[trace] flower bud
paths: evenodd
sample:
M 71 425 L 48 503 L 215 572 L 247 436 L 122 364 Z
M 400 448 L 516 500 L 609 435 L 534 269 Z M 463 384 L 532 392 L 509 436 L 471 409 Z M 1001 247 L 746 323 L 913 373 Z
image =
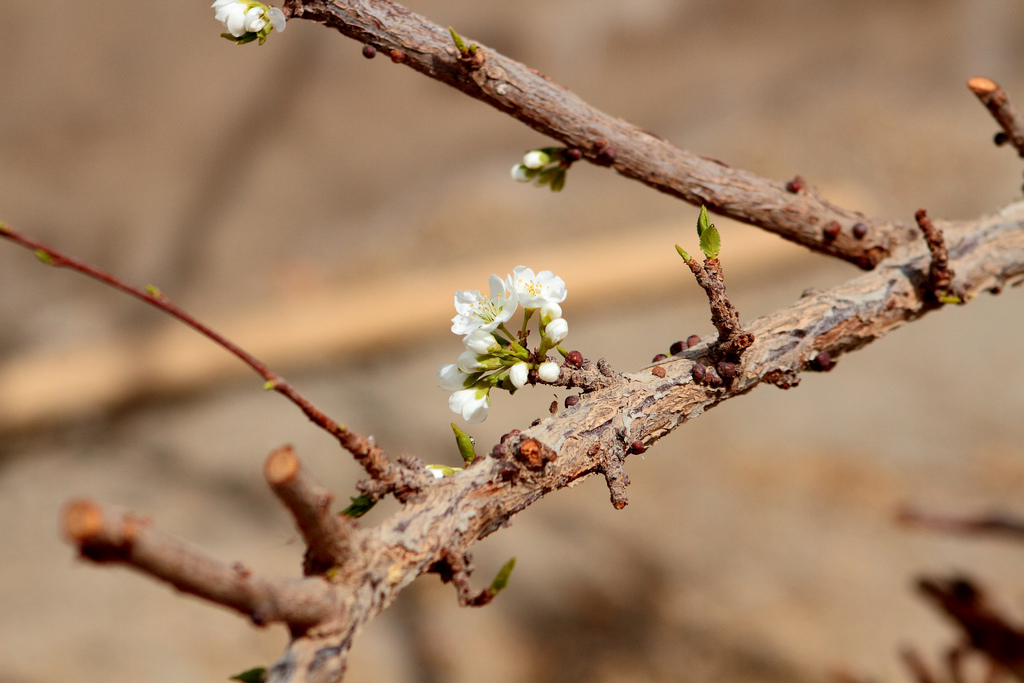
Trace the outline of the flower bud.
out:
M 540 308 L 541 320 L 541 324 L 547 326 L 552 320 L 562 318 L 562 310 L 558 303 L 550 302 L 545 304 Z
M 568 326 L 567 321 L 563 318 L 556 318 L 546 325 L 544 331 L 544 335 L 548 340 L 550 344 L 557 344 L 564 340 L 568 333 Z
M 513 166 L 511 170 L 511 177 L 518 182 L 529 182 L 531 179 L 527 173 L 529 169 L 524 165 L 520 163 Z
M 459 356 L 458 363 L 458 368 L 464 373 L 469 374 L 486 369 L 481 361 L 480 354 L 468 349 Z
M 479 355 L 487 355 L 491 347 L 497 345 L 497 341 L 493 335 L 483 330 L 478 328 L 464 338 L 464 342 L 467 349 Z
M 554 362 L 549 361 L 541 364 L 538 368 L 538 376 L 541 380 L 549 383 L 554 382 L 559 378 L 560 370 L 559 366 Z
M 509 378 L 511 382 L 516 389 L 520 389 L 527 384 L 529 368 L 523 361 L 512 366 L 509 373 Z
M 539 150 L 533 150 L 524 155 L 522 164 L 529 169 L 538 169 L 548 165 L 551 161 L 550 156 L 544 152 Z
M 454 391 L 466 388 L 469 375 L 461 370 L 457 364 L 447 364 L 441 366 L 437 372 L 438 384 L 441 389 L 448 391 Z

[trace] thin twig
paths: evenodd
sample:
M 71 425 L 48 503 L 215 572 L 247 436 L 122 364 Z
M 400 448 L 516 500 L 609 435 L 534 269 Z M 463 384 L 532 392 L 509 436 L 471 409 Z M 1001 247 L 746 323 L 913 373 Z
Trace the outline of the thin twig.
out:
M 332 513 L 331 504 L 334 496 L 308 473 L 290 446 L 285 446 L 270 453 L 264 465 L 264 475 L 274 492 L 292 514 L 307 545 L 307 551 L 304 560 L 304 571 L 306 575 L 321 574 L 332 568 L 343 564 L 352 553 L 352 524 L 349 518 Z
M 925 238 L 927 245 L 932 257 L 929 268 L 929 283 L 933 294 L 941 300 L 950 290 L 955 274 L 950 268 L 948 250 L 942 231 L 934 225 L 927 215 L 926 209 L 921 208 L 915 214 L 915 218 L 918 225 Z
M 321 578 L 293 579 L 273 579 L 254 573 L 239 564 L 229 566 L 212 559 L 177 539 L 154 529 L 147 519 L 111 509 L 86 500 L 75 500 L 65 506 L 62 516 L 63 532 L 78 548 L 83 557 L 99 563 L 123 563 L 172 585 L 179 590 L 236 610 L 246 615 L 258 626 L 280 621 L 297 630 L 307 629 L 326 620 L 338 611 L 331 584 Z
M 1008 537 L 1012 540 L 1024 541 L 1024 519 L 1015 518 L 999 513 L 971 516 L 946 514 L 905 508 L 898 513 L 897 521 L 905 526 L 939 532 L 972 535 L 998 535 Z
M 869 270 L 900 245 L 918 238 L 909 226 L 877 220 L 831 204 L 806 184 L 796 191 L 788 191 L 784 182 L 769 180 L 710 158 L 696 155 L 623 120 L 601 112 L 545 76 L 479 43 L 478 51 L 484 63 L 477 68 L 467 68 L 446 29 L 389 0 L 287 0 L 284 9 L 290 16 L 319 22 L 391 56 L 393 60 L 458 89 L 519 120 L 535 130 L 581 152 L 583 157 L 594 164 L 611 167 L 621 174 L 697 206 L 706 205 L 710 211 L 761 227 L 819 252 L 841 258 Z M 834 223 L 841 228 L 834 238 L 823 230 Z M 859 239 L 853 232 L 856 225 L 861 223 L 867 230 Z
M 265 387 L 273 390 L 284 396 L 295 405 L 315 424 L 337 438 L 340 443 L 355 456 L 371 476 L 385 480 L 396 479 L 395 467 L 376 443 L 350 431 L 327 416 L 286 381 L 249 353 L 173 304 L 158 290 L 151 287 L 141 289 L 128 284 L 116 277 L 67 255 L 62 252 L 21 234 L 5 224 L 0 224 L 0 236 L 26 248 L 33 250 L 42 262 L 52 266 L 76 271 L 132 296 L 158 309 L 192 328 L 238 358 L 265 380 Z
M 1000 86 L 990 79 L 983 77 L 973 77 L 967 81 L 967 86 L 987 108 L 1003 129 L 1006 141 L 1010 142 L 1021 157 L 1024 157 L 1024 117 L 1021 113 L 1009 100 L 1008 96 Z
M 720 334 L 715 351 L 725 358 L 737 359 L 754 341 L 753 335 L 744 330 L 740 322 L 738 312 L 727 296 L 721 264 L 718 259 L 705 259 L 703 266 L 691 257 L 686 263 L 694 275 L 698 283 L 706 293 L 709 301 L 712 316 L 711 321 Z

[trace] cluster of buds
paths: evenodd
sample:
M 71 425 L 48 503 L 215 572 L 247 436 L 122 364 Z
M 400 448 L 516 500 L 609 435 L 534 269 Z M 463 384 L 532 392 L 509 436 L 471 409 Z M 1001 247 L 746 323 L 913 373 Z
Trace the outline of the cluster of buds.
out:
M 560 147 L 548 147 L 527 152 L 524 156 L 522 161 L 514 166 L 511 171 L 512 178 L 519 182 L 532 182 L 538 186 L 548 185 L 553 192 L 557 192 L 564 188 L 567 170 L 573 162 L 579 160 L 581 156 L 579 150 Z
M 238 45 L 258 40 L 262 46 L 272 29 L 281 32 L 285 30 L 286 18 L 280 9 L 268 6 L 253 0 L 215 0 L 211 7 L 215 10 L 215 18 L 222 23 L 227 32 L 220 35 Z
M 568 325 L 562 316 L 561 304 L 567 296 L 565 282 L 550 271 L 536 273 L 530 268 L 518 266 L 503 280 L 495 274 L 490 277 L 490 297 L 485 296 L 479 291 L 462 290 L 455 293 L 454 300 L 457 314 L 452 320 L 452 332 L 464 337 L 465 350 L 456 363 L 441 366 L 437 373 L 440 388 L 452 392 L 448 407 L 471 424 L 483 422 L 490 408 L 490 390 L 495 387 L 514 392 L 532 380 L 552 383 L 559 378 L 559 365 L 546 359 L 547 352 L 557 347 L 568 335 Z M 531 351 L 527 346 L 529 322 L 535 314 L 539 314 L 540 345 Z M 520 305 L 524 309 L 523 322 L 518 332 L 512 332 L 506 326 Z

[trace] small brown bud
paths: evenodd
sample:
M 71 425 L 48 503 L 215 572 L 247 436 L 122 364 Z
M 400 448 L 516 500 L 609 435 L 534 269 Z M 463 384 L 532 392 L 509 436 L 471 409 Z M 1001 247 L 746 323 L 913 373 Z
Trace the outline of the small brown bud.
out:
M 397 64 L 405 62 L 407 57 L 406 53 L 404 51 L 397 49 L 392 49 L 390 52 L 390 57 L 392 61 Z
M 857 222 L 852 227 L 852 232 L 853 236 L 857 239 L 863 239 L 866 235 L 868 231 L 867 225 L 861 222 Z
M 715 368 L 709 366 L 706 370 L 706 382 L 716 388 L 724 385 L 724 381 Z
M 542 469 L 547 462 L 554 459 L 555 455 L 553 451 L 542 444 L 537 440 L 533 438 L 526 438 L 521 441 L 516 451 L 516 457 L 531 469 Z
M 521 433 L 519 429 L 513 429 L 508 433 L 504 434 L 500 439 L 500 443 L 504 443 L 512 437 Z
M 569 148 L 564 152 L 564 156 L 568 161 L 573 162 L 577 161 L 582 158 L 582 153 L 580 149 L 576 148 Z
M 664 354 L 658 353 L 660 354 L 655 355 L 653 359 L 652 360 L 653 363 L 657 363 L 663 360 L 665 360 L 669 357 Z
M 549 406 L 549 412 L 553 415 L 557 413 L 558 409 L 558 404 L 557 400 L 553 400 Z
M 706 375 L 706 368 L 702 363 L 697 363 L 693 365 L 691 370 L 692 376 L 695 382 L 700 383 L 704 382 Z
M 565 398 L 564 404 L 567 409 L 578 404 L 580 399 L 577 395 L 570 395 Z
M 701 342 L 701 337 L 697 335 L 692 335 L 687 338 L 686 342 L 689 349 Z
M 717 371 L 720 376 L 726 380 L 732 379 L 738 375 L 738 371 L 734 363 L 725 361 L 717 363 Z
M 373 45 L 367 44 L 362 47 L 362 54 L 365 58 L 370 59 L 375 58 L 377 50 Z
M 681 341 L 678 341 L 673 343 L 670 347 L 670 354 L 674 356 L 678 354 L 687 347 L 685 342 Z
M 605 138 L 599 138 L 594 141 L 595 147 L 599 150 L 607 146 L 609 141 Z
M 811 364 L 814 369 L 821 371 L 829 371 L 835 366 L 835 362 L 827 351 L 823 351 L 816 355 Z
M 1003 131 L 998 131 L 994 136 L 993 141 L 996 146 L 1002 146 L 1009 142 L 1009 136 Z
M 662 378 L 666 377 L 666 373 L 665 368 L 659 365 L 652 368 L 652 374 L 657 377 Z
M 618 152 L 616 148 L 612 146 L 605 146 L 600 149 L 599 154 L 600 158 L 607 163 L 614 163 L 617 157 Z
M 823 229 L 823 235 L 826 240 L 831 241 L 836 239 L 840 235 L 842 228 L 839 222 L 832 220 Z
M 805 181 L 799 174 L 785 184 L 785 188 L 788 192 L 796 194 L 800 192 L 805 186 Z
M 584 360 L 582 354 L 578 350 L 574 350 L 568 352 L 565 358 L 566 363 L 571 366 L 578 368 L 582 367 L 583 361 Z
M 642 441 L 637 440 L 631 443 L 628 450 L 632 453 L 637 454 L 643 453 L 646 449 Z

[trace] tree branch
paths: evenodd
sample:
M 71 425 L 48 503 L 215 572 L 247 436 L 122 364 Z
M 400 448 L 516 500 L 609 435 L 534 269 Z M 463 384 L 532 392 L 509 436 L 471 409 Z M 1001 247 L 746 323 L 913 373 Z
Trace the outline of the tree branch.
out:
M 1017 151 L 1020 157 L 1024 157 L 1024 117 L 1016 107 L 1009 101 L 1009 97 L 1001 87 L 990 79 L 983 77 L 973 77 L 967 81 L 968 87 L 986 107 L 1003 129 L 1003 138 L 997 138 L 997 144 L 1004 142 L 1010 142 Z
M 180 541 L 153 528 L 148 519 L 101 506 L 88 500 L 78 500 L 67 503 L 62 514 L 62 524 L 66 537 L 77 546 L 82 557 L 100 563 L 123 563 L 169 584 L 182 591 L 233 609 L 246 615 L 259 627 L 274 622 L 285 623 L 295 631 L 302 631 L 323 622 L 341 611 L 329 583 L 321 578 L 295 579 L 272 579 L 255 574 L 238 563 L 230 567 L 210 558 Z
M 319 22 L 391 56 L 393 60 L 447 84 L 527 124 L 535 130 L 581 152 L 583 158 L 595 164 L 614 168 L 619 173 L 698 206 L 703 205 L 722 215 L 763 228 L 804 246 L 848 261 L 868 270 L 876 265 L 899 245 L 919 239 L 915 231 L 906 225 L 868 218 L 860 213 L 834 206 L 805 183 L 788 190 L 785 184 L 734 168 L 720 161 L 682 150 L 656 135 L 600 111 L 541 74 L 478 43 L 482 63 L 475 67 L 466 66 L 446 29 L 389 0 L 287 0 L 285 10 L 290 16 Z M 854 235 L 854 225 L 866 228 L 859 238 Z

